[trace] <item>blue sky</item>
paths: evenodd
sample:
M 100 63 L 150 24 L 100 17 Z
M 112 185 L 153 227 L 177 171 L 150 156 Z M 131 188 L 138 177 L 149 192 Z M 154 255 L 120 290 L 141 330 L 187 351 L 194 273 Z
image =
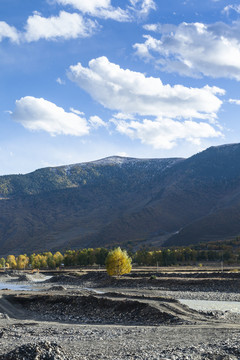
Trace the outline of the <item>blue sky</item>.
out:
M 0 174 L 25 173 L 42 167 L 83 162 L 114 155 L 148 158 L 175 157 L 188 157 L 210 146 L 240 141 L 240 6 L 237 1 L 225 0 L 171 0 L 167 1 L 153 0 L 23 0 L 0 0 Z

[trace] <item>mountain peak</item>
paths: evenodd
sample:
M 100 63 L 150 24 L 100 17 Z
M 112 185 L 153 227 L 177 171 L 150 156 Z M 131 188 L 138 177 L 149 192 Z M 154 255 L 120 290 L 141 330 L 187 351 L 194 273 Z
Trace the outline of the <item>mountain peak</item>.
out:
M 90 162 L 91 163 L 97 164 L 99 165 L 103 165 L 116 164 L 120 165 L 127 162 L 132 161 L 137 161 L 141 159 L 132 158 L 130 157 L 116 156 L 111 156 L 101 159 Z

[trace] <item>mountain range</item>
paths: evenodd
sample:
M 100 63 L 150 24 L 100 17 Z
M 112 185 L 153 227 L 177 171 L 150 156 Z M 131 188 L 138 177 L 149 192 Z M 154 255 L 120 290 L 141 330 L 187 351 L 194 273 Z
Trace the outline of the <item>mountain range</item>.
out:
M 0 176 L 0 255 L 27 253 L 38 251 L 52 251 L 86 247 L 117 246 L 138 248 L 143 245 L 158 247 L 187 245 L 210 240 L 225 240 L 240 235 L 240 143 L 209 148 L 187 159 L 178 158 L 160 159 L 139 159 L 115 156 L 92 162 L 40 169 L 25 175 L 12 175 Z

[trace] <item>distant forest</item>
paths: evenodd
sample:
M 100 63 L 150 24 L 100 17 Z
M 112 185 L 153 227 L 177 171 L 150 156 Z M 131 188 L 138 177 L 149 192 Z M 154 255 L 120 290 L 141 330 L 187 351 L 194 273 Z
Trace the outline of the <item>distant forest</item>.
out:
M 150 249 L 143 247 L 136 251 L 128 250 L 128 254 L 132 259 L 133 264 L 139 266 L 159 266 L 196 265 L 201 266 L 206 263 L 217 262 L 223 262 L 228 265 L 235 264 L 240 264 L 240 236 L 234 239 L 226 241 L 216 241 L 185 247 L 178 247 L 155 249 Z M 17 256 L 9 255 L 0 259 L 0 268 L 25 269 L 55 269 L 59 267 L 67 267 L 80 266 L 80 267 L 97 265 L 100 266 L 105 266 L 106 258 L 110 249 L 102 248 L 93 249 L 88 247 L 88 249 L 68 250 L 62 253 L 58 251 L 54 254 L 50 252 L 45 252 L 38 254 L 34 253 L 30 255 L 25 254 Z

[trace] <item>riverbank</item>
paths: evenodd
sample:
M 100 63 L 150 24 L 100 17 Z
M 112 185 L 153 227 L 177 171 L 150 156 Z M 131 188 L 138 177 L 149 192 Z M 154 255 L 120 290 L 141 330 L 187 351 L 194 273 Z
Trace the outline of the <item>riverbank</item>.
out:
M 117 279 L 109 278 L 104 272 L 92 271 L 54 273 L 52 278 L 45 278 L 50 274 L 30 275 L 15 273 L 0 276 L 0 280 L 4 280 L 5 284 L 30 286 L 33 291 L 0 290 L 0 359 L 24 359 L 24 352 L 28 359 L 62 359 L 98 359 L 167 360 L 236 360 L 240 358 L 240 315 L 224 311 L 213 311 L 203 312 L 193 310 L 178 302 L 176 299 L 240 301 L 239 274 L 230 272 L 223 275 L 211 272 L 203 278 L 198 274 L 172 272 L 171 274 L 150 275 L 143 272 Z

